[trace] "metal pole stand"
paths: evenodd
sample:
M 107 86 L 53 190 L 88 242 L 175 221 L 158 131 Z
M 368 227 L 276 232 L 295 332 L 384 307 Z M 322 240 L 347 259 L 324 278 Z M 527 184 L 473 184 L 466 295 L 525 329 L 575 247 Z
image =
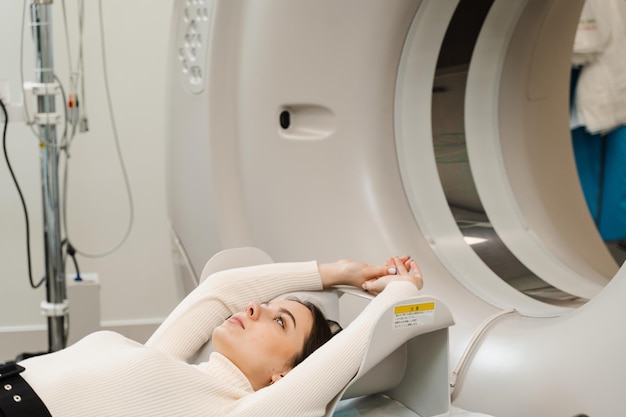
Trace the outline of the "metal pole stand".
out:
M 37 98 L 38 113 L 34 117 L 33 122 L 39 127 L 41 180 L 43 201 L 45 261 L 46 267 L 46 284 L 47 300 L 41 304 L 42 312 L 47 318 L 48 330 L 49 352 L 65 349 L 67 338 L 66 326 L 68 311 L 67 294 L 62 252 L 61 225 L 60 220 L 58 166 L 60 146 L 57 140 L 57 130 L 56 125 L 63 118 L 56 112 L 55 101 L 59 88 L 55 80 L 52 47 L 52 0 L 33 0 L 31 6 L 31 21 L 34 39 L 36 40 L 36 62 L 35 67 L 36 83 L 32 89 Z

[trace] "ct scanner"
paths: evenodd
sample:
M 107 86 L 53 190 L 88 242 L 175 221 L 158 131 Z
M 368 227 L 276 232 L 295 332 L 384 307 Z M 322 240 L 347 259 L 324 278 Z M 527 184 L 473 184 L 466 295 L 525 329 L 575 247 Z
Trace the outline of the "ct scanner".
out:
M 352 258 L 378 263 L 390 255 L 410 253 L 420 264 L 427 282 L 422 292 L 442 299 L 451 309 L 456 325 L 450 328 L 450 364 L 460 364 L 451 374 L 453 405 L 501 417 L 534 416 L 559 417 L 621 415 L 622 371 L 626 369 L 626 337 L 620 330 L 622 297 L 626 294 L 626 271 L 611 256 L 592 222 L 578 181 L 570 138 L 568 102 L 572 44 L 583 2 L 579 0 L 397 0 L 389 1 L 177 0 L 174 7 L 169 61 L 168 206 L 182 295 L 195 285 L 203 266 L 213 254 L 227 247 L 254 246 L 263 249 L 277 261 Z M 487 242 L 475 244 L 468 239 L 481 235 Z

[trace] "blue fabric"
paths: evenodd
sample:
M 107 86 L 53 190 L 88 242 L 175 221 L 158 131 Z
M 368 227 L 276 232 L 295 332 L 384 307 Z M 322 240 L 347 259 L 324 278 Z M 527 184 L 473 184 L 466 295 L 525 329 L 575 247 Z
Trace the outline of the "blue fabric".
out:
M 589 210 L 603 239 L 607 242 L 626 238 L 626 126 L 622 126 L 604 135 L 596 134 L 590 134 L 583 126 L 572 130 L 572 140 L 577 168 L 580 181 Z
M 608 133 L 603 140 L 605 141 L 604 164 L 604 175 L 600 205 L 599 230 L 604 240 L 610 241 L 622 239 L 626 237 L 626 126 L 622 126 Z
M 602 139 L 600 135 L 596 135 L 590 134 L 583 126 L 572 130 L 572 136 L 576 165 L 578 172 L 579 178 L 587 204 L 592 217 L 597 225 L 599 218 L 599 210 L 601 191 L 600 187 L 602 180 Z

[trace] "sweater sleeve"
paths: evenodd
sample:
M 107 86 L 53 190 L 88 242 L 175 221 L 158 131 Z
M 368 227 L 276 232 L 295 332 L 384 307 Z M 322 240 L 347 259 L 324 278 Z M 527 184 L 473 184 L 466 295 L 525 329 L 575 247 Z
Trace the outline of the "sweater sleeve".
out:
M 243 310 L 249 302 L 264 302 L 288 292 L 315 290 L 322 290 L 322 284 L 316 261 L 293 263 L 277 263 L 225 270 L 211 275 L 195 289 L 178 305 L 149 339 L 145 345 L 159 350 L 179 360 L 187 361 L 209 340 L 214 329 L 232 314 Z
M 241 400 L 234 411 L 228 414 L 229 417 L 270 417 L 281 416 L 316 417 L 323 416 L 327 405 L 357 373 L 369 342 L 369 336 L 378 316 L 388 308 L 407 298 L 418 295 L 419 291 L 412 283 L 405 281 L 391 282 L 382 293 L 373 299 L 354 321 L 341 332 L 311 355 L 278 382 L 254 393 Z

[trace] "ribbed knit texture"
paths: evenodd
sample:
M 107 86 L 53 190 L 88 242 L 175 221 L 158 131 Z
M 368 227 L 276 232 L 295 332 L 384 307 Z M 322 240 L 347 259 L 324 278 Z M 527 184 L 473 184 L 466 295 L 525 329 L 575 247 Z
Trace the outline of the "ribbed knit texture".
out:
M 215 328 L 233 313 L 243 310 L 249 301 L 266 301 L 288 292 L 322 289 L 316 262 L 275 264 L 224 271 L 213 275 L 189 295 L 172 313 L 144 346 L 113 332 L 96 332 L 62 351 L 22 361 L 27 370 L 22 374 L 48 407 L 53 417 L 100 417 L 167 416 L 174 417 L 217 416 L 240 417 L 289 417 L 324 416 L 326 405 L 350 380 L 358 370 L 376 317 L 389 306 L 418 292 L 410 282 L 391 283 L 384 292 L 373 300 L 361 315 L 343 331 L 275 384 L 255 392 L 246 378 L 233 363 L 218 353 L 211 354 L 209 361 L 195 366 L 186 363 L 207 341 Z M 254 355 L 254 348 L 250 346 L 250 354 Z

